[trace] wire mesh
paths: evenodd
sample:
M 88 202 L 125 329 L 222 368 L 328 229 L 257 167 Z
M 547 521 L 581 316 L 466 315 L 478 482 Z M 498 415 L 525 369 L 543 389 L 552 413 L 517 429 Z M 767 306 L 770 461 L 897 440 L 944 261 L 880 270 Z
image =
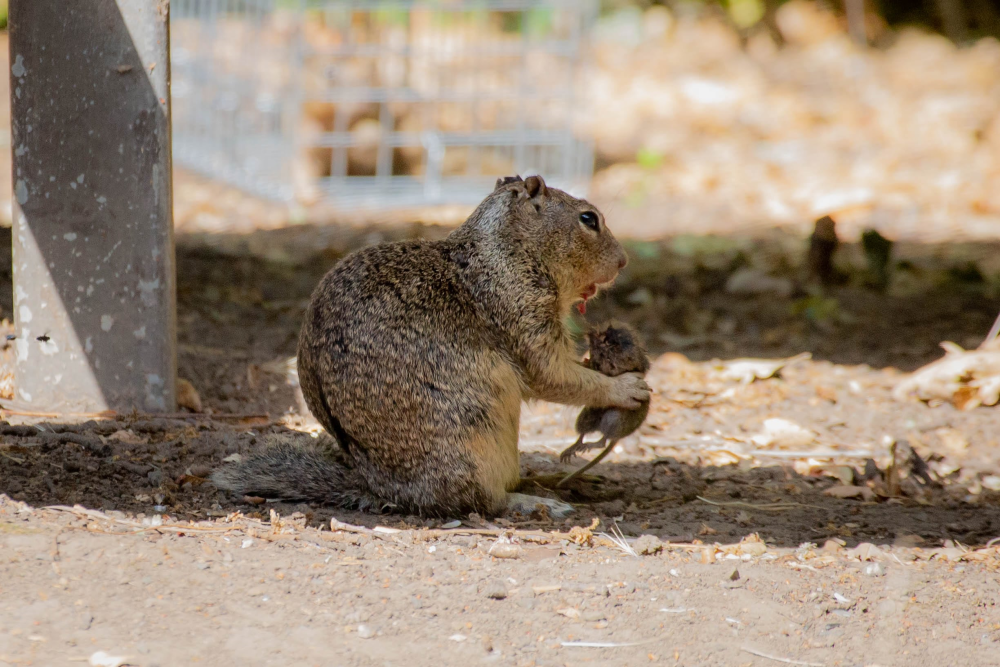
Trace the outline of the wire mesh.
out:
M 173 0 L 171 4 L 174 158 L 179 164 L 269 198 L 310 202 L 325 200 L 340 208 L 386 208 L 449 203 L 477 203 L 500 175 L 540 173 L 553 185 L 584 195 L 593 169 L 593 147 L 575 132 L 575 90 L 580 74 L 584 39 L 596 13 L 596 0 Z

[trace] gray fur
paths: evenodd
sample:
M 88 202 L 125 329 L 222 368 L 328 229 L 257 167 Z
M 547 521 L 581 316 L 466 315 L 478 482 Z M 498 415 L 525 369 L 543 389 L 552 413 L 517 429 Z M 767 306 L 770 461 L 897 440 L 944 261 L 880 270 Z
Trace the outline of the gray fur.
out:
M 575 426 L 580 438 L 572 445 L 560 453 L 560 461 L 569 462 L 574 455 L 595 448 L 604 447 L 607 441 L 617 441 L 631 434 L 638 429 L 648 416 L 649 404 L 648 399 L 637 408 L 631 409 L 586 406 L 579 414 Z M 625 324 L 615 323 L 602 329 L 589 332 L 590 357 L 587 363 L 593 369 L 610 376 L 616 376 L 630 372 L 647 373 L 650 365 L 644 348 L 637 333 Z M 593 442 L 585 442 L 585 436 L 595 432 L 600 433 L 602 438 Z

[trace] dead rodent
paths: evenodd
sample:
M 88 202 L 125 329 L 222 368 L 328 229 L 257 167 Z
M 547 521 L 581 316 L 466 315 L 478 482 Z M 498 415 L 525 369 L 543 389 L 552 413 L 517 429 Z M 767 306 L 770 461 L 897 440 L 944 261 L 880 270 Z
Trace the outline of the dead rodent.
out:
M 216 486 L 238 493 L 443 516 L 459 516 L 471 512 L 497 514 L 508 508 L 528 513 L 541 502 L 555 516 L 572 510 L 562 502 L 509 493 L 519 484 L 518 428 L 521 402 L 531 397 L 565 404 L 636 408 L 649 398 L 648 388 L 639 373 L 609 377 L 578 363 L 564 322 L 571 308 L 614 280 L 627 258 L 594 205 L 546 185 L 540 176 L 503 178 L 460 228 L 441 241 L 412 241 L 371 246 L 347 256 L 322 279 L 304 316 L 298 351 L 298 377 L 309 409 L 339 444 L 345 463 L 315 451 L 285 446 L 269 448 L 241 463 L 222 468 L 212 476 Z
M 595 448 L 611 447 L 619 440 L 633 433 L 643 422 L 648 414 L 649 404 L 648 399 L 633 409 L 610 407 L 585 407 L 578 416 L 576 426 L 579 437 L 575 444 L 564 450 L 560 455 L 560 460 L 567 463 L 575 454 Z M 602 329 L 589 332 L 587 336 L 589 344 L 589 358 L 586 364 L 594 370 L 613 377 L 628 373 L 646 373 L 650 365 L 646 352 L 637 334 L 628 326 L 621 324 L 612 324 Z M 602 436 L 599 440 L 589 443 L 584 441 L 585 436 L 597 432 Z

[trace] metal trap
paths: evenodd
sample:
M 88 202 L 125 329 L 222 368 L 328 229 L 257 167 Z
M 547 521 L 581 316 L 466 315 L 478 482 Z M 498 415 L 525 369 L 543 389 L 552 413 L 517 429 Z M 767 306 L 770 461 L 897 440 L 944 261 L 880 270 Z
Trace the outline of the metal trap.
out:
M 325 201 L 345 210 L 479 202 L 500 175 L 540 173 L 553 185 L 583 195 L 593 170 L 592 146 L 574 132 L 575 89 L 580 75 L 581 46 L 598 9 L 594 0 L 332 1 L 328 0 L 173 0 L 171 4 L 171 46 L 174 160 L 181 165 L 268 198 L 309 203 Z

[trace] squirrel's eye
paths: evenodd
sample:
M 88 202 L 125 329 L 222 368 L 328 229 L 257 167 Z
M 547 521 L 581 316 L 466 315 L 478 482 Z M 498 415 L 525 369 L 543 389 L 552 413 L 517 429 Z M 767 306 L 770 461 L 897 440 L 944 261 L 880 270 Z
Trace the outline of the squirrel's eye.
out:
M 587 211 L 580 214 L 579 221 L 587 227 L 595 231 L 599 231 L 599 221 L 598 216 L 593 212 Z

